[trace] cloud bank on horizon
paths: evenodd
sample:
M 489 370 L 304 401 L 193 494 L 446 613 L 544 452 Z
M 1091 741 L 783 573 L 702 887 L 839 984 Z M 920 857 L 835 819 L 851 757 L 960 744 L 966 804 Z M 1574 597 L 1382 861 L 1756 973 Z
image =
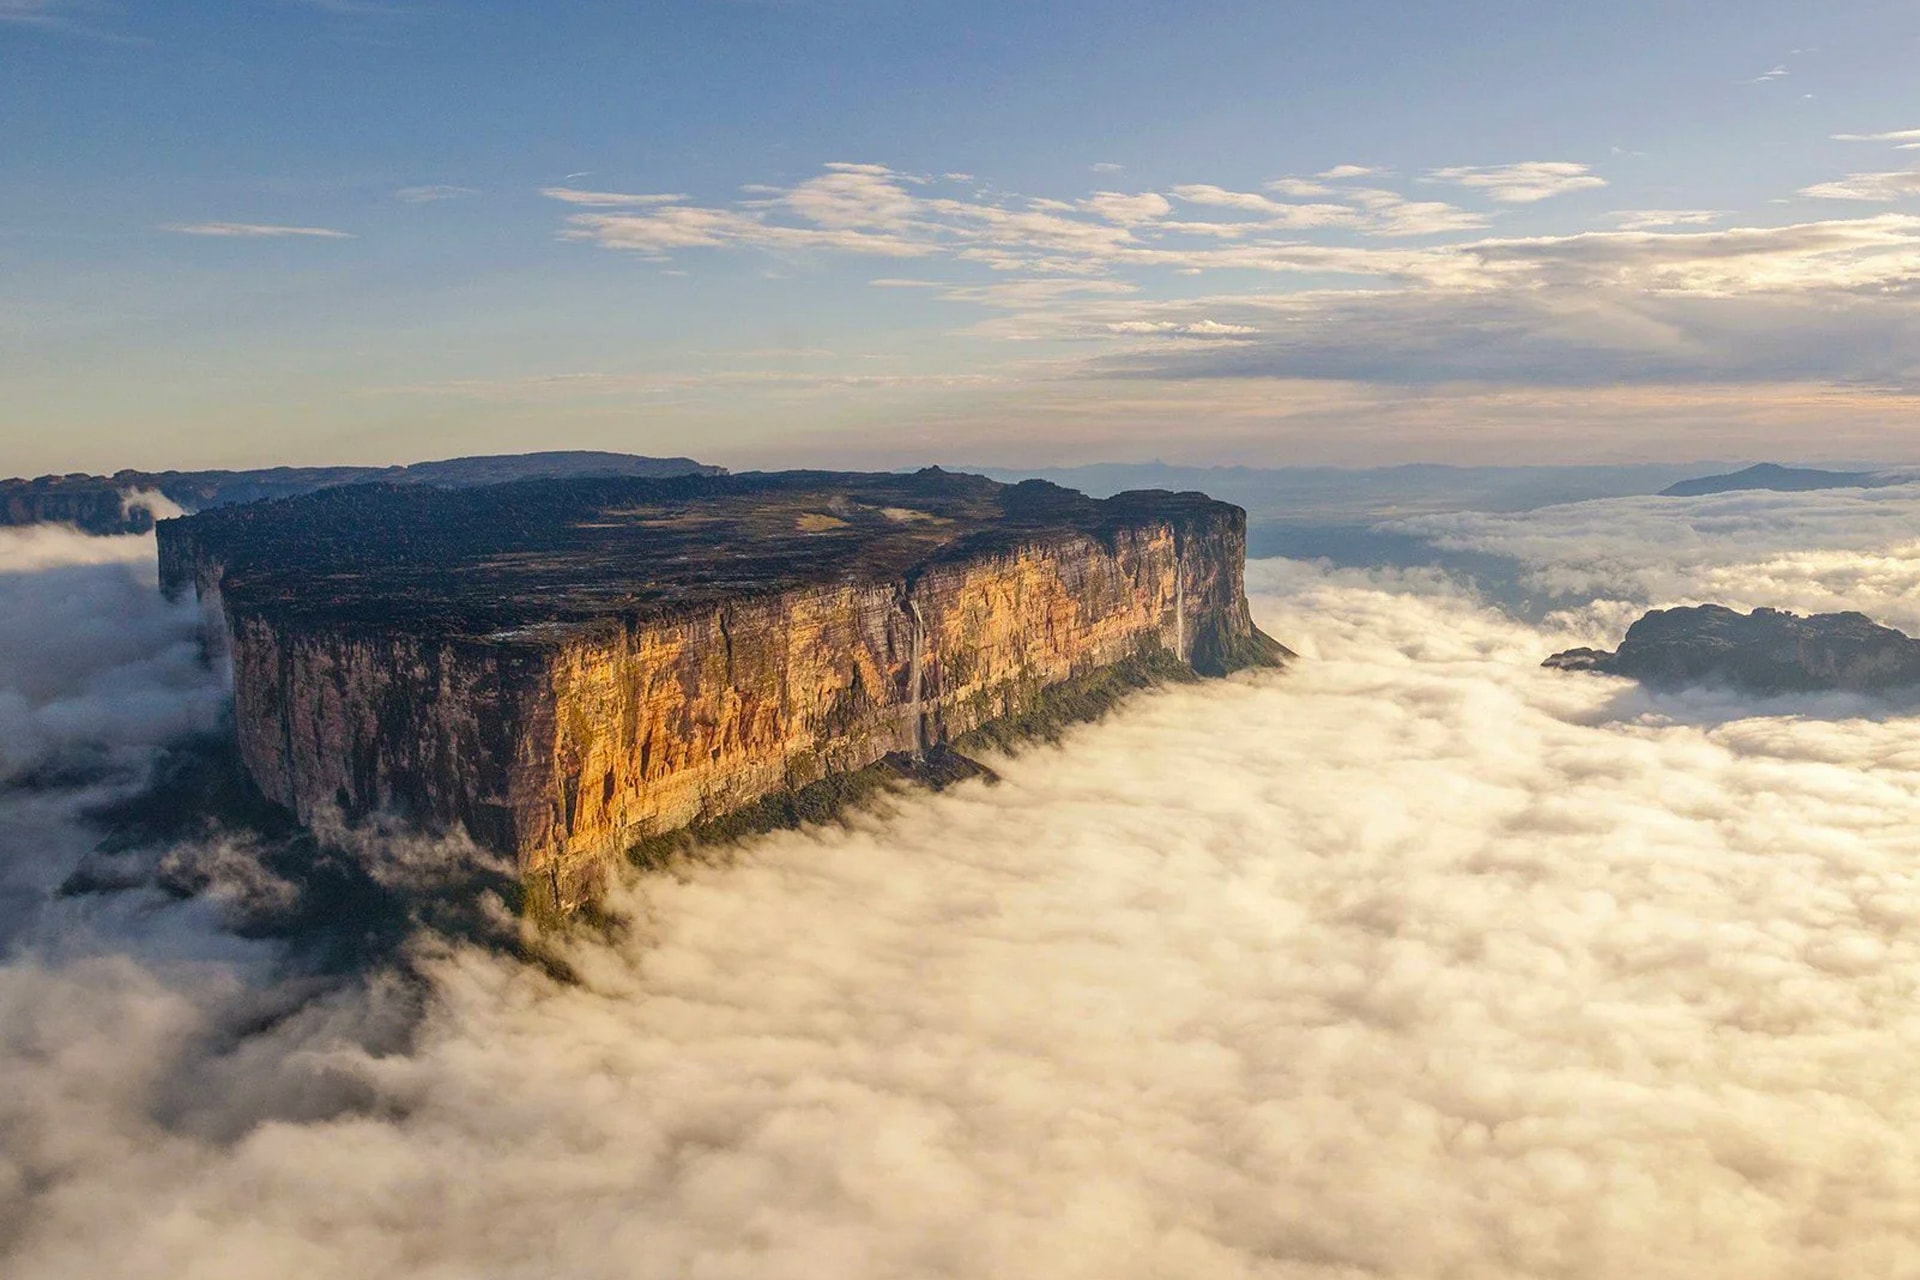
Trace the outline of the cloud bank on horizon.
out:
M 1639 612 L 1649 607 L 1710 603 L 1745 609 L 1768 606 L 1808 613 L 1859 610 L 1892 627 L 1920 635 L 1920 483 L 1874 489 L 1836 489 L 1789 495 L 1758 490 L 1684 500 L 1656 497 L 1610 499 L 1548 506 L 1517 516 L 1468 511 L 1389 521 L 1381 527 L 1412 533 L 1444 549 L 1492 554 L 1514 564 L 1516 585 L 1546 601 L 1567 602 L 1592 624 L 1606 627 L 1609 646 Z
M 1426 1276 L 1621 1278 L 1889 1274 L 1920 1246 L 1920 1094 L 1907 1067 L 1919 1031 L 1920 887 L 1910 863 L 1920 795 L 1912 713 L 1858 699 L 1758 704 L 1539 670 L 1550 649 L 1608 637 L 1598 614 L 1527 626 L 1485 608 L 1445 577 L 1262 561 L 1249 568 L 1259 619 L 1304 655 L 1294 671 L 1148 696 L 1064 744 L 1001 762 L 1004 782 L 909 798 L 848 825 L 762 839 L 736 861 L 631 885 L 615 903 L 622 928 L 570 944 L 571 986 L 508 956 L 423 933 L 412 948 L 419 991 L 394 973 L 318 986 L 270 942 L 233 938 L 218 896 L 181 904 L 146 889 L 50 901 L 45 894 L 89 843 L 77 807 L 125 779 L 0 794 L 0 855 L 9 885 L 39 887 L 0 963 L 0 1257 L 20 1280 L 176 1274 L 711 1276 Z M 1546 568 L 1609 529 L 1607 592 L 1706 591 L 1749 539 L 1759 558 L 1823 557 L 1823 590 L 1863 606 L 1890 600 L 1887 559 L 1911 565 L 1912 492 L 1881 490 L 1867 512 L 1825 493 L 1682 499 L 1657 518 L 1632 499 L 1545 510 L 1454 530 Z M 147 584 L 145 601 L 108 590 L 45 622 L 64 642 L 12 649 L 0 685 L 41 709 L 113 681 L 194 699 L 218 681 L 175 681 L 173 620 Z M 31 604 L 63 573 L 117 582 L 134 556 L 50 535 L 0 541 L 0 600 Z M 130 714 L 118 728 L 54 717 L 65 743 L 160 741 L 173 726 Z M 1686 528 L 1711 552 L 1675 558 L 1671 587 L 1636 578 Z

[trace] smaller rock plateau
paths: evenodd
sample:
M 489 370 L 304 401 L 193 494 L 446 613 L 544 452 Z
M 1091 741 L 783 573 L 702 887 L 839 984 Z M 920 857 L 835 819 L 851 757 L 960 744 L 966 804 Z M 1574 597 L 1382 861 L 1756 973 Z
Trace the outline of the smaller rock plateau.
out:
M 1554 669 L 1624 675 L 1658 688 L 1717 685 L 1763 694 L 1834 690 L 1878 692 L 1920 684 L 1920 642 L 1854 611 L 1806 616 L 1764 607 L 1747 614 L 1717 604 L 1651 611 L 1633 624 L 1616 652 L 1577 647 L 1551 656 L 1542 665 Z

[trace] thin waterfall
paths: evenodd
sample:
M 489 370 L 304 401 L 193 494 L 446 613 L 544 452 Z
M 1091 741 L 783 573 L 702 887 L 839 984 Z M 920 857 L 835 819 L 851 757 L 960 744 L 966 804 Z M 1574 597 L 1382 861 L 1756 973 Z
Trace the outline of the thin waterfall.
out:
M 1175 566 L 1175 607 L 1176 637 L 1175 656 L 1182 661 L 1187 660 L 1184 606 L 1184 574 L 1180 561 L 1176 557 Z
M 912 622 L 908 688 L 909 712 L 911 719 L 913 756 L 917 759 L 923 758 L 925 751 L 925 731 L 921 708 L 922 700 L 923 670 L 922 653 L 925 638 L 923 617 L 917 603 L 909 596 L 906 600 L 906 608 Z

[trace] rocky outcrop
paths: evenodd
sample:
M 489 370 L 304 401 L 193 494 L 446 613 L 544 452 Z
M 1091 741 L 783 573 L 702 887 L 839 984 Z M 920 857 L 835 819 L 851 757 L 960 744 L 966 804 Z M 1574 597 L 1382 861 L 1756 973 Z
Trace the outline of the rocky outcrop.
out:
M 1717 604 L 1651 611 L 1632 625 L 1617 652 L 1580 647 L 1550 656 L 1545 667 L 1623 675 L 1663 688 L 1711 684 L 1764 694 L 1826 690 L 1876 692 L 1920 684 L 1920 642 L 1855 612 L 1803 616 L 1764 607 L 1746 615 Z
M 911 477 L 808 473 L 660 482 L 518 484 L 457 494 L 359 489 L 205 515 L 160 525 L 163 581 L 217 601 L 230 633 L 240 753 L 262 791 L 304 818 L 329 805 L 352 816 L 398 810 L 432 829 L 459 830 L 516 861 L 530 890 L 562 909 L 592 898 L 614 859 L 636 844 L 903 754 L 910 757 L 1032 708 L 1048 694 L 1115 665 L 1149 657 L 1210 675 L 1279 662 L 1286 651 L 1254 629 L 1243 592 L 1244 513 L 1198 494 L 1135 493 L 1099 502 L 1039 481 L 1012 486 L 930 470 Z
M 662 477 L 724 474 L 724 469 L 681 458 L 660 458 L 592 451 L 558 451 L 539 453 L 470 457 L 386 467 L 279 467 L 246 471 L 152 472 L 124 470 L 108 477 L 79 473 L 0 481 L 0 526 L 51 523 L 72 524 L 91 534 L 146 533 L 154 527 L 155 517 L 251 502 L 297 496 L 336 486 L 373 483 L 425 485 L 458 488 L 537 478 L 612 476 Z

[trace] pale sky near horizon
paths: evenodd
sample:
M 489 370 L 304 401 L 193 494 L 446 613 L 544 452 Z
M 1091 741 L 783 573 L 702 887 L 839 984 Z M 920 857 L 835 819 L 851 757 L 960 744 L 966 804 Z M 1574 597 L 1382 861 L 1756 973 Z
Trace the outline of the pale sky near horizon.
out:
M 0 473 L 391 461 L 552 447 L 685 454 L 729 465 L 1049 465 L 1158 458 L 1184 463 L 1598 462 L 1698 458 L 1920 461 L 1920 9 L 1910 2 L 1615 3 L 898 3 L 885 0 L 661 0 L 643 5 L 412 0 L 0 0 Z

